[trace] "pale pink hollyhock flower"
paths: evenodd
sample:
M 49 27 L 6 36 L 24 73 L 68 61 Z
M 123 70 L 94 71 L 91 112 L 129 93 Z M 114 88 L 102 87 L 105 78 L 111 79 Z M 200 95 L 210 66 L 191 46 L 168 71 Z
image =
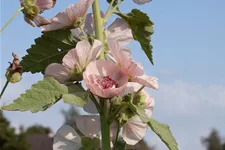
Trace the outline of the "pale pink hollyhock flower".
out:
M 137 115 L 136 117 L 129 120 L 128 121 L 128 122 L 123 125 L 123 127 L 122 136 L 125 142 L 129 145 L 134 145 L 136 144 L 145 137 L 148 127 L 148 125 L 141 120 Z M 145 99 L 146 105 L 145 112 L 148 117 L 151 117 L 153 110 L 154 103 L 154 99 L 144 90 L 143 91 L 142 89 L 141 94 L 143 94 L 147 97 Z M 143 86 L 137 83 L 129 82 L 126 87 L 124 91 L 121 94 L 122 96 L 127 94 L 136 92 Z
M 153 1 L 151 0 L 133 0 L 135 3 L 139 4 L 143 4 Z
M 120 93 L 125 87 L 128 81 L 128 78 L 126 74 L 124 74 L 116 64 L 110 61 L 104 60 L 98 60 L 91 62 L 87 67 L 85 72 L 83 74 L 84 81 L 85 83 L 92 93 L 103 98 L 110 98 L 120 94 Z
M 66 8 L 65 12 L 61 12 L 56 15 L 56 16 L 51 19 L 51 24 L 47 25 L 42 27 L 42 31 L 49 31 L 56 30 L 64 28 L 74 28 L 75 23 L 77 23 L 77 21 L 83 21 L 88 10 L 94 1 L 95 0 L 81 0 L 75 4 L 70 5 Z
M 81 142 L 81 138 L 77 132 L 71 127 L 67 125 L 65 125 L 61 127 L 56 133 L 53 144 L 53 150 L 78 150 L 80 149 L 82 145 Z M 93 138 L 99 136 L 100 136 L 100 131 L 101 131 L 100 127 L 100 123 L 99 116 L 95 115 L 85 116 L 87 115 L 83 115 L 76 117 L 76 123 L 77 127 L 86 137 Z
M 120 47 L 122 48 L 128 45 L 133 39 L 132 31 L 131 30 L 128 25 L 123 19 L 119 18 L 118 17 L 115 21 L 104 30 L 107 38 L 109 39 L 113 39 L 117 41 L 118 42 Z M 83 27 L 83 29 L 87 35 L 94 35 L 95 30 L 94 23 L 93 15 L 94 14 L 91 13 L 87 14 L 85 22 L 82 27 Z M 82 36 L 81 30 L 77 28 L 71 30 L 74 36 L 77 37 Z M 103 12 L 102 14 L 101 12 L 102 17 L 104 16 Z
M 51 21 L 50 20 L 39 15 L 41 13 L 45 11 L 46 10 L 53 8 L 56 2 L 56 0 L 37 0 L 29 1 L 29 3 L 25 0 L 20 0 L 21 6 L 24 7 L 24 11 L 23 9 L 24 15 L 24 20 L 29 24 L 34 27 L 35 27 L 35 25 L 39 27 L 43 25 L 46 25 L 51 23 Z M 34 21 L 34 25 L 33 23 Z
M 108 40 L 108 44 L 110 51 L 112 54 L 118 66 L 120 66 L 121 70 L 126 74 L 129 76 L 129 80 L 133 82 L 136 82 L 148 87 L 150 87 L 154 89 L 158 89 L 158 84 L 157 80 L 159 80 L 155 77 L 148 76 L 144 74 L 144 72 L 143 68 L 140 64 L 133 61 L 129 53 L 125 51 L 121 51 L 121 50 L 118 44 L 115 40 L 109 39 Z
M 92 46 L 91 46 L 89 42 L 84 40 L 77 43 L 76 48 L 72 49 L 64 56 L 63 60 L 63 64 L 59 64 L 55 63 L 51 64 L 46 68 L 45 73 L 46 76 L 51 76 L 61 83 L 64 83 L 69 80 L 73 80 L 74 76 L 75 75 L 83 72 L 88 64 L 92 61 L 96 60 L 102 47 L 102 43 L 100 41 L 96 40 L 94 40 L 94 42 Z

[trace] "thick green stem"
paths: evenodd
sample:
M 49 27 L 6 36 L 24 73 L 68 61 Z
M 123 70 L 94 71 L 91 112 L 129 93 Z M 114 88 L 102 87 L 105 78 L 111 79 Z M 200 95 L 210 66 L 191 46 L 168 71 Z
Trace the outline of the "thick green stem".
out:
M 12 21 L 18 14 L 20 11 L 24 9 L 24 7 L 21 7 L 21 8 L 17 10 L 9 20 L 3 27 L 0 31 L 0 35 L 5 29 Z
M 9 83 L 9 81 L 7 80 L 4 86 L 0 95 L 0 100 L 3 95 Z
M 107 100 L 101 100 L 105 102 L 102 103 L 103 112 L 101 113 L 100 114 L 101 125 L 102 141 L 102 150 L 110 150 L 110 125 L 108 121 L 108 113 Z
M 95 34 L 96 38 L 102 42 L 103 44 L 104 42 L 103 27 L 103 19 L 101 17 L 99 2 L 99 0 L 95 0 L 92 6 L 94 18 L 95 28 Z M 100 54 L 100 59 L 105 59 L 104 52 L 105 54 L 104 49 L 105 48 L 103 48 Z

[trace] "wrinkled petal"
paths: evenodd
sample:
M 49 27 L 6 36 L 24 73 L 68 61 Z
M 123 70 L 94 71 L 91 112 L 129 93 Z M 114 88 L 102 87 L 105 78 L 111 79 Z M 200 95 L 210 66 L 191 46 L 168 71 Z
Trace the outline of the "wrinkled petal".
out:
M 121 68 L 122 71 L 126 74 L 132 77 L 135 76 L 139 76 L 144 74 L 143 68 L 140 64 L 133 61 L 132 60 L 132 59 L 129 52 L 125 51 L 121 51 L 121 50 L 118 43 L 114 40 L 110 39 L 108 39 L 108 45 L 111 52 L 117 63 Z
M 45 9 L 46 10 L 53 8 L 56 2 L 56 0 L 36 0 L 36 4 L 39 8 L 42 13 Z
M 46 25 L 41 27 L 41 30 L 44 32 L 49 31 L 56 30 L 72 26 L 73 22 L 69 19 L 68 15 L 64 12 L 59 12 L 56 16 L 51 19 L 51 24 Z
M 122 19 L 121 18 L 117 18 L 107 29 L 106 32 L 106 36 L 108 39 L 112 39 L 116 40 L 121 48 L 126 46 L 127 45 L 133 40 L 133 36 L 131 30 L 126 22 Z
M 58 131 L 56 133 L 53 144 L 53 150 L 79 150 L 79 149 L 81 146 L 81 139 L 76 131 L 71 127 L 67 125 L 62 126 L 59 130 L 58 128 Z
M 84 40 L 77 43 L 76 48 L 75 48 L 71 50 L 64 56 L 63 61 L 63 65 L 67 66 L 68 68 L 72 69 L 76 67 L 77 67 L 81 70 L 85 69 L 86 67 L 91 61 L 96 60 L 96 59 L 98 56 L 98 54 L 102 47 L 102 43 L 100 41 L 96 40 L 95 39 L 92 48 L 90 44 L 88 41 Z
M 35 26 L 32 22 L 28 17 L 27 18 L 25 14 L 24 17 L 25 22 L 26 22 L 32 26 L 32 27 L 36 27 Z
M 146 98 L 145 101 L 147 105 L 147 109 L 146 107 L 145 112 L 148 116 L 149 117 L 151 117 L 153 112 L 153 109 L 155 105 L 155 101 L 153 97 L 152 97 L 144 90 L 142 90 L 142 93 L 145 94 Z
M 100 131 L 101 131 L 100 120 L 99 116 L 97 115 L 82 115 L 77 117 L 76 118 L 76 124 L 78 128 L 84 135 L 88 137 L 93 138 L 99 135 Z
M 41 26 L 50 24 L 52 22 L 50 20 L 39 15 L 38 15 L 34 17 L 34 20 L 33 20 L 37 27 L 40 27 Z
M 71 75 L 71 73 L 69 69 L 62 65 L 61 64 L 53 63 L 54 64 L 50 64 L 46 69 L 45 72 L 45 76 L 51 76 L 61 83 L 65 83 L 66 81 L 66 80 L 70 79 Z
M 101 50 L 103 46 L 101 42 L 102 41 L 96 40 L 94 40 L 94 42 L 88 56 L 89 56 L 87 62 L 88 60 L 88 64 L 89 63 L 92 61 L 96 60 L 99 56 Z
M 66 12 L 71 21 L 73 21 L 75 24 L 76 19 L 80 17 L 82 17 L 83 18 L 86 14 L 88 10 L 94 1 L 95 0 L 81 0 L 75 4 L 72 4 L 68 6 L 70 7 L 66 8 Z
M 151 0 L 134 0 L 132 1 L 138 4 L 143 4 L 153 1 Z
M 98 112 L 95 105 L 92 100 L 89 100 L 87 104 L 85 104 L 83 108 L 85 112 L 91 113 L 94 114 L 98 114 Z
M 87 67 L 85 72 L 83 73 L 83 77 L 85 82 L 87 86 L 91 91 L 93 93 L 98 96 L 106 98 L 110 98 L 119 94 L 125 87 L 127 83 L 128 79 L 127 75 L 126 75 L 122 72 L 121 71 L 117 65 L 110 61 L 102 60 L 95 60 L 97 61 L 92 61 Z M 109 76 L 112 80 L 116 81 L 117 87 L 113 88 L 109 88 L 105 89 L 101 88 L 98 84 L 98 79 L 107 76 Z
M 77 67 L 81 68 L 81 69 L 85 67 L 87 64 L 87 58 L 90 52 L 91 46 L 89 42 L 85 40 L 78 42 L 76 46 L 77 47 L 71 50 L 64 56 L 63 60 L 63 64 L 67 66 L 72 69 L 77 65 Z
M 142 76 L 137 76 L 132 79 L 132 82 L 136 82 L 148 87 L 155 89 L 159 89 L 158 80 L 156 77 L 152 77 L 144 75 Z
M 125 142 L 129 145 L 134 145 L 138 143 L 139 141 L 143 139 L 146 134 L 148 126 L 146 126 L 148 125 L 144 123 L 139 119 L 141 118 L 137 117 L 136 118 L 129 120 L 123 127 L 122 136 Z

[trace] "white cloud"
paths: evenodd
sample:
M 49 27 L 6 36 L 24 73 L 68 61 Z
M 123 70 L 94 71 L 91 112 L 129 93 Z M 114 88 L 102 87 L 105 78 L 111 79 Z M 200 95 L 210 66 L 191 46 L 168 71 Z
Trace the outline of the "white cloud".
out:
M 182 150 L 188 150 L 193 149 L 204 150 L 200 140 L 202 136 L 207 136 L 211 129 L 214 128 L 218 129 L 221 134 L 225 137 L 225 132 L 224 128 L 225 124 L 225 86 L 221 85 L 204 85 L 188 83 L 183 81 L 178 81 L 178 80 L 171 83 L 160 84 L 160 90 L 154 92 L 150 91 L 155 99 L 155 110 L 152 116 L 161 122 L 169 124 L 173 133 L 177 140 L 179 144 L 179 148 Z M 167 148 L 164 145 L 155 140 L 155 135 L 149 133 L 149 139 L 153 139 L 153 141 L 149 140 L 153 145 L 156 145 L 158 150 L 163 150 Z

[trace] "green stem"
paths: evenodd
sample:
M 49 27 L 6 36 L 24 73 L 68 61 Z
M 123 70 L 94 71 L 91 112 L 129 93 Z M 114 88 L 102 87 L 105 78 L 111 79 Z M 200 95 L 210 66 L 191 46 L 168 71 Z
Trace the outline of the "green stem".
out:
M 120 126 L 118 125 L 117 129 L 116 138 L 114 144 L 115 146 L 116 144 L 119 136 L 120 130 Z M 114 146 L 114 148 L 115 148 L 115 147 Z
M 12 21 L 19 13 L 20 11 L 24 9 L 24 7 L 22 7 L 18 9 L 8 21 L 3 27 L 0 31 L 0 35 L 5 29 Z
M 80 31 L 82 32 L 83 36 L 86 36 L 86 34 L 82 27 L 80 25 L 79 27 Z
M 94 18 L 95 28 L 95 35 L 98 40 L 100 40 L 103 44 L 104 42 L 103 27 L 103 19 L 101 17 L 100 11 L 99 0 L 95 0 L 92 6 Z M 105 56 L 104 48 L 103 48 L 100 54 L 100 59 L 105 59 L 105 58 L 104 54 Z
M 111 15 L 115 12 L 116 12 L 116 10 L 123 1 L 124 0 L 120 0 L 111 10 L 110 12 L 109 10 L 106 14 L 104 18 L 104 22 L 108 22 L 107 21 Z M 112 8 L 111 4 L 110 5 Z
M 4 86 L 0 95 L 0 100 L 3 95 L 9 83 L 9 81 L 7 80 Z
M 103 101 L 102 105 L 103 111 L 104 112 L 100 113 L 101 126 L 102 140 L 102 150 L 110 150 L 110 124 L 108 122 L 108 111 L 107 100 L 101 100 Z
M 114 4 L 115 0 L 112 0 L 105 14 L 108 14 L 112 8 L 113 6 L 113 2 Z
M 117 110 L 110 116 L 108 120 L 109 124 L 111 124 L 118 114 L 119 114 L 125 110 L 126 110 L 127 106 L 127 103 L 122 103 L 124 104 L 121 104 Z

